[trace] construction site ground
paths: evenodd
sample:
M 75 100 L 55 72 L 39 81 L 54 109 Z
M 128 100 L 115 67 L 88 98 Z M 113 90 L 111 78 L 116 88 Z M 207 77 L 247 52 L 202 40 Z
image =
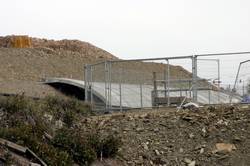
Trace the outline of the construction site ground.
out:
M 231 106 L 222 105 L 218 106 L 210 106 L 202 108 L 198 110 L 182 110 L 177 113 L 176 108 L 169 109 L 143 110 L 138 110 L 127 112 L 122 112 L 88 118 L 84 119 L 81 125 L 84 130 L 95 131 L 106 133 L 112 133 L 117 136 L 121 137 L 123 145 L 120 149 L 117 159 L 123 165 L 155 165 L 178 166 L 236 166 L 245 166 L 250 165 L 250 107 L 247 105 L 239 105 Z M 113 165 L 110 160 L 106 164 Z

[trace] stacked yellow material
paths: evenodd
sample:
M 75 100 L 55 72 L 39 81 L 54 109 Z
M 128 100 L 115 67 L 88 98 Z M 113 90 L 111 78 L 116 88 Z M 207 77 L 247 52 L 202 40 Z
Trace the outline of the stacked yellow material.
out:
M 27 36 L 12 36 L 11 39 L 11 47 L 16 48 L 28 48 L 32 47 L 31 43 L 31 39 Z

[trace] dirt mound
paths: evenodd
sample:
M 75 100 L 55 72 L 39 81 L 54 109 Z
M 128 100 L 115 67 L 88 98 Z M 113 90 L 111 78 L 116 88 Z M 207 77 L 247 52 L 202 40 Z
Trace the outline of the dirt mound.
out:
M 121 137 L 123 141 L 123 146 L 120 150 L 120 160 L 126 165 L 167 165 L 191 166 L 200 165 L 204 166 L 219 165 L 224 166 L 233 165 L 244 166 L 250 164 L 249 154 L 250 154 L 249 128 L 250 108 L 246 106 L 220 106 L 213 108 L 204 108 L 198 111 L 192 111 L 176 112 L 176 109 L 145 111 L 126 113 L 119 113 L 110 115 L 94 117 L 84 120 L 82 124 L 82 128 L 105 133 L 112 133 Z
M 32 38 L 32 44 L 34 48 L 49 48 L 55 50 L 62 50 L 76 52 L 80 53 L 86 56 L 93 56 L 93 58 L 116 59 L 118 59 L 118 58 L 104 50 L 101 49 L 89 43 L 77 40 L 62 40 L 58 41 L 52 40 L 42 39 L 36 38 Z
M 94 46 L 89 43 L 76 40 L 62 40 L 58 41 L 45 39 L 33 38 L 26 36 L 8 36 L 4 37 L 0 37 L 0 59 L 1 63 L 0 68 L 0 85 L 8 85 L 8 82 L 18 82 L 19 87 L 14 86 L 11 91 L 12 93 L 16 88 L 16 92 L 20 92 L 20 86 L 27 87 L 26 82 L 29 81 L 29 85 L 34 82 L 33 88 L 38 86 L 35 82 L 40 81 L 47 77 L 62 77 L 83 80 L 84 76 L 84 65 L 103 61 L 109 59 L 118 59 L 118 58 L 104 50 Z M 121 69 L 119 68 L 123 68 L 124 83 L 135 83 L 137 84 L 140 79 L 146 83 L 152 83 L 152 73 L 157 72 L 159 76 L 157 79 L 164 79 L 165 75 L 166 65 L 161 63 L 129 62 L 122 63 L 112 63 L 112 81 L 116 82 L 120 81 Z M 180 66 L 171 66 L 170 67 L 171 78 L 175 79 L 182 78 L 190 78 L 191 74 Z M 104 65 L 102 66 L 97 66 L 93 77 L 95 81 L 104 81 Z M 0 86 L 0 93 L 7 93 L 5 86 Z M 30 90 L 24 87 L 26 94 L 32 94 L 32 89 Z
M 78 52 L 74 52 L 62 50 L 55 51 L 46 49 L 38 48 L 0 48 L 0 59 L 1 63 L 0 68 L 0 80 L 4 81 L 9 80 L 20 80 L 39 81 L 43 78 L 48 77 L 62 77 L 78 79 L 83 79 L 83 73 L 84 65 L 88 63 L 93 63 L 97 61 L 101 61 L 105 59 L 85 55 Z
M 58 40 L 60 41 L 43 39 L 29 37 L 27 36 L 19 36 L 11 35 L 13 36 L 0 37 L 0 47 L 9 48 L 42 48 L 53 51 L 63 50 L 66 51 L 77 52 L 81 54 L 83 54 L 83 56 L 91 56 L 94 58 L 114 59 L 118 58 L 111 54 L 106 51 L 99 48 L 89 43 L 77 40 Z
M 21 90 L 27 94 L 31 95 L 34 92 L 33 96 L 44 96 L 45 89 L 49 89 L 50 94 L 55 94 L 51 90 L 51 88 L 46 88 L 46 84 L 39 88 L 37 82 L 40 81 L 46 77 L 62 77 L 78 79 L 83 79 L 83 69 L 85 64 L 93 63 L 107 59 L 118 59 L 118 58 L 104 50 L 94 46 L 89 43 L 76 40 L 63 40 L 59 41 L 35 38 L 33 38 L 26 36 L 7 36 L 5 37 L 0 37 L 0 59 L 1 63 L 0 68 L 0 93 L 20 93 Z M 28 86 L 43 89 L 40 93 L 33 89 Z

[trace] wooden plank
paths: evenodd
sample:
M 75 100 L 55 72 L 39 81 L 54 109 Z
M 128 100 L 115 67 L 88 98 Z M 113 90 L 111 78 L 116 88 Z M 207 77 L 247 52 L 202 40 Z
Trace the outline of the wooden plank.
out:
M 7 140 L 0 138 L 0 144 L 7 146 L 9 148 L 11 148 L 20 152 L 25 153 L 26 153 L 27 149 L 27 148 L 16 144 Z

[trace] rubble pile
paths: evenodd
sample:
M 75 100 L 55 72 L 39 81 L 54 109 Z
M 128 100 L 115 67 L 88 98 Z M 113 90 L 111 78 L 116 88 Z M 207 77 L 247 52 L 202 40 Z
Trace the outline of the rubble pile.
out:
M 170 166 L 174 165 L 185 166 L 192 166 L 231 165 L 244 166 L 250 164 L 250 160 L 249 156 L 250 152 L 250 132 L 250 108 L 247 106 L 239 107 L 241 106 L 218 106 L 216 107 L 207 107 L 191 110 L 182 110 L 177 113 L 176 109 L 171 110 L 158 110 L 127 113 L 121 113 L 94 118 L 90 118 L 82 122 L 82 127 L 89 130 L 97 130 L 100 132 L 110 132 L 122 138 L 123 145 L 120 151 L 121 154 L 119 160 L 123 161 L 123 165 L 155 165 Z
M 22 36 L 17 35 L 14 35 L 10 36 L 0 37 L 0 47 L 7 48 L 41 48 L 43 49 L 51 52 L 61 50 L 66 51 L 77 52 L 84 55 L 85 56 L 93 56 L 93 58 L 116 59 L 118 58 L 111 54 L 106 51 L 99 48 L 89 43 L 77 40 L 57 40 L 59 41 L 53 40 L 43 39 L 37 38 L 33 38 L 26 35 L 20 35 Z

